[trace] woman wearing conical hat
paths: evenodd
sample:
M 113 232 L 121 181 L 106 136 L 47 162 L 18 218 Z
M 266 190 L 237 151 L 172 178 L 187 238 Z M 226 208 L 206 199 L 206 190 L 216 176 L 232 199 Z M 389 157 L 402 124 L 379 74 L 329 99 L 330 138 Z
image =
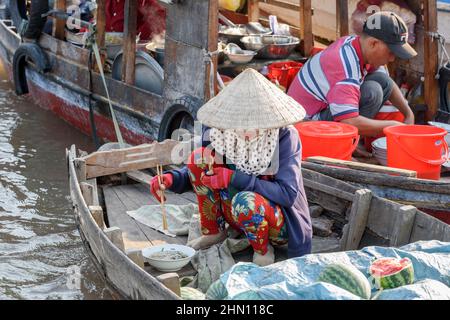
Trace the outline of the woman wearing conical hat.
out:
M 191 154 L 185 167 L 180 170 L 173 170 L 165 173 L 163 177 L 165 186 L 174 192 L 181 193 L 193 189 L 198 198 L 202 237 L 187 243 L 195 249 L 202 249 L 223 241 L 226 237 L 225 223 L 236 230 L 245 234 L 254 250 L 253 262 L 261 266 L 269 265 L 275 261 L 273 245 L 280 245 L 288 243 L 288 257 L 295 257 L 310 253 L 312 232 L 309 210 L 305 194 L 301 172 L 301 146 L 297 131 L 292 125 L 302 120 L 306 114 L 304 108 L 253 69 L 247 69 L 232 81 L 225 89 L 199 109 L 197 117 L 206 128 L 202 138 L 203 147 L 196 150 Z M 159 201 L 159 185 L 155 177 L 151 184 L 151 191 Z

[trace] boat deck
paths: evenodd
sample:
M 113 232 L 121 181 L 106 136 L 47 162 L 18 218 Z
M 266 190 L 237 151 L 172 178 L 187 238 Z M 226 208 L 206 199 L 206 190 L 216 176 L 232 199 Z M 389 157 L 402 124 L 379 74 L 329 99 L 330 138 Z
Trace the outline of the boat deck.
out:
M 107 224 L 110 226 L 119 227 L 122 231 L 125 251 L 135 249 L 143 249 L 147 247 L 165 243 L 176 244 L 186 244 L 187 240 L 187 236 L 170 237 L 147 226 L 135 220 L 126 213 L 127 211 L 136 210 L 145 205 L 155 205 L 159 204 L 149 192 L 148 186 L 140 183 L 126 185 L 108 186 L 103 188 L 103 192 L 107 211 Z M 174 204 L 181 205 L 189 203 L 196 203 L 196 197 L 194 193 L 190 192 L 179 195 L 166 190 L 167 200 L 166 204 Z M 236 261 L 252 262 L 253 250 L 249 248 L 241 252 L 232 255 Z M 275 249 L 276 261 L 287 260 L 287 246 L 280 246 Z M 181 276 L 188 276 L 196 273 L 191 264 L 189 264 L 177 273 Z M 163 273 L 145 264 L 145 270 L 155 276 Z

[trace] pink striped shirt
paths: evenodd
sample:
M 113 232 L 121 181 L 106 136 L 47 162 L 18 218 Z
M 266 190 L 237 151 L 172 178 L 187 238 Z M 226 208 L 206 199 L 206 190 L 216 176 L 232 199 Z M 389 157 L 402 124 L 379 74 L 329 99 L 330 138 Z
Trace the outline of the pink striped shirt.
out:
M 365 77 L 369 72 L 373 72 L 369 66 L 364 66 L 359 36 L 348 36 L 339 39 L 326 49 L 312 57 L 302 68 L 292 83 L 289 89 L 288 94 L 301 104 L 305 109 L 309 118 L 315 120 L 320 120 L 319 112 L 329 107 L 332 115 L 335 121 L 339 121 L 358 116 L 359 112 L 360 87 L 363 82 Z

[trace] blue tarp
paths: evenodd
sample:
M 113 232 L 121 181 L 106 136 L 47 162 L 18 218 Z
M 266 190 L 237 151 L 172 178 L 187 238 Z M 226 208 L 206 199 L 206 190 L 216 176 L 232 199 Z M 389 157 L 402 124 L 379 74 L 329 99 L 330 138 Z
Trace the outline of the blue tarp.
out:
M 347 300 L 361 298 L 349 292 L 331 284 L 316 281 L 321 271 L 328 265 L 334 263 L 352 264 L 370 280 L 368 269 L 374 259 L 383 257 L 408 258 L 412 261 L 415 273 L 415 284 L 388 290 L 384 290 L 381 294 L 373 285 L 372 298 L 383 299 L 445 299 L 450 296 L 450 244 L 438 241 L 421 241 L 400 248 L 380 247 L 372 246 L 356 251 L 316 254 L 312 254 L 297 258 L 290 259 L 265 267 L 260 267 L 252 263 L 238 263 L 221 276 L 219 285 L 224 293 L 223 297 L 209 296 L 213 298 L 236 299 L 260 299 L 264 300 L 273 299 L 277 300 L 296 299 L 326 300 L 335 299 Z

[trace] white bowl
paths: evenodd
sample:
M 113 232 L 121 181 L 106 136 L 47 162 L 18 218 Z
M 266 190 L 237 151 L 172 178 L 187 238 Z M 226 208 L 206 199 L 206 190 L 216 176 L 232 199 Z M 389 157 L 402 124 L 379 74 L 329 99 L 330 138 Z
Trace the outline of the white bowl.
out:
M 187 246 L 174 244 L 164 244 L 162 245 L 152 246 L 142 250 L 142 254 L 145 260 L 151 265 L 157 269 L 161 271 L 167 272 L 171 272 L 178 271 L 189 263 L 194 255 L 196 251 L 192 248 Z M 167 260 L 151 258 L 151 255 L 162 251 L 178 251 L 183 253 L 188 256 L 182 259 L 174 260 Z
M 243 50 L 242 53 L 227 53 L 226 51 L 226 54 L 229 60 L 235 63 L 247 63 L 251 61 L 257 53 L 253 51 L 249 50 Z

